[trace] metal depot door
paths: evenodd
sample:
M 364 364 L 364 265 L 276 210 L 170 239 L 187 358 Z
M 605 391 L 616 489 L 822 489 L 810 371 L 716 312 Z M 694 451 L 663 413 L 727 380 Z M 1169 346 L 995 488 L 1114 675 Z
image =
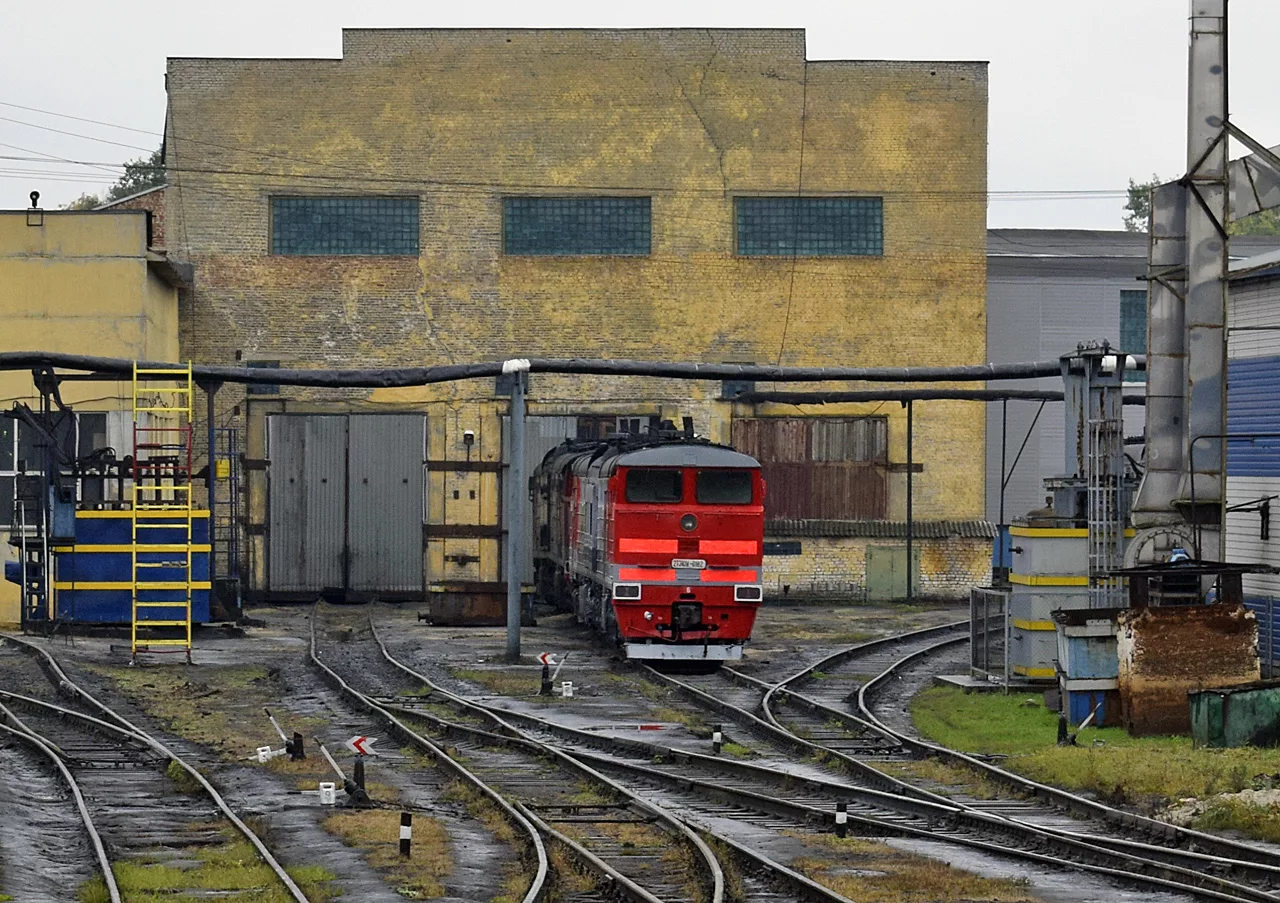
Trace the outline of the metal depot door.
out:
M 268 489 L 268 588 L 270 592 L 316 594 L 344 589 L 344 569 L 346 501 L 346 447 L 347 417 L 340 415 L 281 415 L 267 417 Z
M 347 502 L 348 524 L 348 589 L 355 598 L 377 595 L 421 595 L 423 591 L 423 546 L 425 435 L 425 417 L 420 415 L 364 414 L 348 416 L 348 487 Z
M 425 438 L 425 416 L 417 414 L 280 414 L 267 417 L 268 493 L 268 592 L 283 595 L 337 595 L 353 599 L 393 596 L 421 597 L 423 590 L 423 537 Z

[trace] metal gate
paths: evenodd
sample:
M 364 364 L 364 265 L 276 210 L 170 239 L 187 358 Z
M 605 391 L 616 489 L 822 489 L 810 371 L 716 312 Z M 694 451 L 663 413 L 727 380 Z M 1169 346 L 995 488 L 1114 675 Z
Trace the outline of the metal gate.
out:
M 268 590 L 280 593 L 316 593 L 340 590 L 344 585 L 345 517 L 346 417 L 322 415 L 275 415 L 267 418 L 268 480 Z
M 334 415 L 321 414 L 280 414 L 267 417 L 268 493 L 268 592 L 280 594 L 329 594 L 358 599 L 382 595 L 420 595 L 423 591 L 423 547 L 425 416 L 409 414 Z
M 1003 684 L 1007 690 L 1010 676 L 1007 655 L 1009 627 L 1006 614 L 1009 597 L 1009 591 L 986 587 L 976 587 L 971 590 L 971 614 L 970 621 L 971 643 L 971 675 L 976 678 Z
M 421 593 L 423 589 L 423 557 L 425 418 L 418 415 L 350 415 L 348 422 L 348 537 L 348 588 L 352 594 Z

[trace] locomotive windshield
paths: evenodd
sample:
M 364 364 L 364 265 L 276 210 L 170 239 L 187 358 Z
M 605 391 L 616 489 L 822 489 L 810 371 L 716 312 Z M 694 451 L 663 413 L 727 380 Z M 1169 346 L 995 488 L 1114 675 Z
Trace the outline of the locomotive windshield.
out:
M 626 498 L 629 503 L 679 503 L 682 499 L 682 486 L 683 480 L 682 471 L 674 469 L 632 469 L 627 472 L 626 483 Z
M 696 476 L 696 499 L 699 504 L 748 504 L 752 503 L 753 489 L 752 472 L 739 470 L 700 470 Z

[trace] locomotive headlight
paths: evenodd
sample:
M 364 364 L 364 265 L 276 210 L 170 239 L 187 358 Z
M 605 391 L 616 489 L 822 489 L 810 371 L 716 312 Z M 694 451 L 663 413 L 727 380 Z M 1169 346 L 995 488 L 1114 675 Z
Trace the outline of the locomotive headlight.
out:
M 643 614 L 644 619 L 647 621 L 651 621 L 654 616 L 652 611 L 646 610 Z
M 613 589 L 613 598 L 620 600 L 637 600 L 641 598 L 641 585 L 637 583 L 615 583 Z
M 736 585 L 734 589 L 734 600 L 741 602 L 758 602 L 762 601 L 762 587 L 759 585 Z
M 681 528 L 687 532 L 690 532 L 697 528 L 698 524 L 698 520 L 696 516 L 690 513 L 683 516 L 680 521 Z

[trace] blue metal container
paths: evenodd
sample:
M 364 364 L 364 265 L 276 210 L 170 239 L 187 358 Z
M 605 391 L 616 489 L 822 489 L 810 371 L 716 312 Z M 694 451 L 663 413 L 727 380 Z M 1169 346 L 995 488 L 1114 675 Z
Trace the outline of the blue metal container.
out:
M 53 548 L 53 585 L 57 619 L 68 622 L 102 624 L 129 624 L 132 619 L 132 517 L 130 511 L 77 511 L 76 516 L 76 543 Z M 186 544 L 185 512 L 172 529 L 162 528 L 139 530 L 139 562 L 161 563 L 183 561 L 181 566 L 147 568 L 147 583 L 186 582 L 185 551 L 173 551 L 171 547 Z M 210 621 L 209 542 L 209 512 L 195 511 L 192 526 L 192 622 L 199 623 Z M 184 596 L 184 589 L 139 590 L 139 601 L 168 601 Z M 181 617 L 181 607 L 143 609 L 144 620 L 169 620 Z M 142 546 L 167 546 L 168 550 L 142 551 Z
M 1072 724 L 1079 724 L 1097 709 L 1092 725 L 1103 726 L 1120 723 L 1121 717 L 1118 689 L 1119 670 L 1116 637 L 1118 613 L 1124 609 L 1078 609 L 1055 611 L 1053 615 L 1057 635 L 1059 684 L 1063 700 L 1063 710 Z

